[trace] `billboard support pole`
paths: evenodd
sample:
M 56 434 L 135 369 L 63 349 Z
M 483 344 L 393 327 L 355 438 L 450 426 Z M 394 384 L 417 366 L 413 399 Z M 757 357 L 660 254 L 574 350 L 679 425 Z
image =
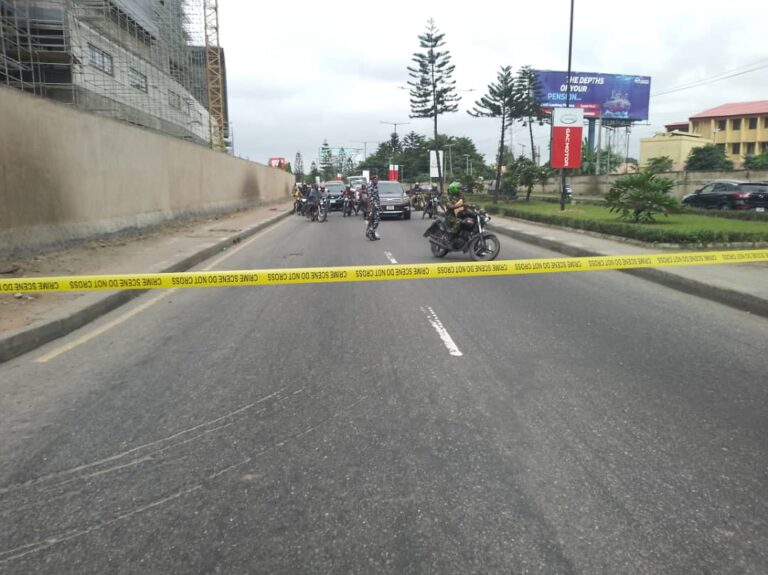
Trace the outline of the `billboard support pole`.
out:
M 568 60 L 568 64 L 566 88 L 566 108 L 570 108 L 571 88 L 572 58 L 573 33 L 574 13 L 574 4 L 575 0 L 571 0 L 570 21 Z M 561 186 L 560 211 L 565 211 L 566 193 L 566 173 L 565 169 L 561 169 Z
M 601 158 L 602 136 L 602 119 L 600 119 L 600 124 L 598 130 L 597 154 L 596 158 L 595 175 L 601 175 Z
M 595 150 L 595 138 L 596 118 L 590 117 L 588 120 L 588 146 L 590 150 Z

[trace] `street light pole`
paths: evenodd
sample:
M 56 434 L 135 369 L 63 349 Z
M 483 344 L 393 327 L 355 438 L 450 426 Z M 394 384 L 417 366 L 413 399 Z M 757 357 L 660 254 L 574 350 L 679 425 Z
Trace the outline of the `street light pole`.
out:
M 397 135 L 397 126 L 402 125 L 407 125 L 411 123 L 409 122 L 394 122 L 380 121 L 380 123 L 385 124 L 392 125 L 394 128 L 394 134 Z
M 566 87 L 567 87 L 566 108 L 570 108 L 571 86 L 572 62 L 573 31 L 574 17 L 574 6 L 575 0 L 571 0 L 570 23 L 568 59 L 568 65 Z M 565 211 L 566 193 L 566 173 L 565 169 L 561 169 L 561 187 L 560 210 Z
M 367 159 L 367 144 L 370 143 L 376 143 L 372 141 L 355 141 L 352 143 L 356 143 L 363 144 L 364 146 L 364 161 L 368 160 Z

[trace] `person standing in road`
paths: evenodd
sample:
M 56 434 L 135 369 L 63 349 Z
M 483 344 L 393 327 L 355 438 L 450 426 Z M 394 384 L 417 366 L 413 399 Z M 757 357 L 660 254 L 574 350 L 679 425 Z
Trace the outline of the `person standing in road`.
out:
M 381 239 L 377 232 L 377 230 L 380 220 L 380 199 L 378 189 L 378 176 L 372 176 L 368 188 L 368 203 L 369 207 L 368 218 L 368 224 L 366 230 L 366 237 L 372 241 Z

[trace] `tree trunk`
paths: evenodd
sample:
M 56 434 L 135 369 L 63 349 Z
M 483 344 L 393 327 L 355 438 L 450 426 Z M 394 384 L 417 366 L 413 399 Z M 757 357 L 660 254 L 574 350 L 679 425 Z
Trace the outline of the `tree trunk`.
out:
M 498 199 L 502 166 L 504 145 L 504 139 L 506 128 L 506 111 L 502 109 L 502 119 L 500 143 L 497 156 L 496 177 L 493 202 L 494 204 L 498 203 Z
M 533 118 L 529 117 L 528 119 L 528 123 L 530 135 L 531 149 L 531 157 L 533 162 L 538 165 L 536 159 L 533 134 L 532 123 Z

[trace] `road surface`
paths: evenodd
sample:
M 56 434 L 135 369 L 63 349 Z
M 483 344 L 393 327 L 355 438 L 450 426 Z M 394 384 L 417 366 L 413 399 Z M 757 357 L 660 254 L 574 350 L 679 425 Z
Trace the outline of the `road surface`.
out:
M 768 398 L 765 320 L 613 271 L 555 275 L 151 292 L 81 330 L 0 367 L 0 573 L 380 573 L 703 574 L 768 572 Z M 324 225 L 293 216 L 197 269 L 239 269 L 431 262 L 422 220 L 382 222 L 378 243 L 364 240 L 362 221 L 332 213 Z M 553 257 L 553 253 L 503 238 L 501 259 Z

